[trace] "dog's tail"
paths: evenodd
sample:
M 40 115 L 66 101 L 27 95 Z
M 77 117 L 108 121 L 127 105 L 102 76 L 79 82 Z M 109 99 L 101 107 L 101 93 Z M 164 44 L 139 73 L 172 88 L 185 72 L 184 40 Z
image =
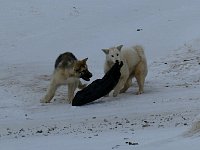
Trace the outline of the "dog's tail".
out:
M 140 58 L 141 61 L 146 61 L 146 57 L 144 52 L 144 48 L 140 45 L 135 45 L 137 46 L 133 46 L 133 48 L 137 53 Z

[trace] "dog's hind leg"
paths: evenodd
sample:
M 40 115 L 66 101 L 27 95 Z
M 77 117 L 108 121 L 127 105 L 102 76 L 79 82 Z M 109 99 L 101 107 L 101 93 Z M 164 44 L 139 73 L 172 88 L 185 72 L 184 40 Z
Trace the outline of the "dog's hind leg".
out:
M 138 95 L 143 93 L 144 91 L 144 86 L 145 78 L 147 74 L 147 70 L 146 67 L 143 62 L 141 62 L 136 66 L 135 73 L 135 77 L 137 81 L 139 88 L 138 92 L 136 94 Z
M 136 94 L 138 95 L 144 93 L 144 78 L 141 76 L 136 76 L 137 84 L 138 82 L 139 89 Z
M 58 85 L 55 79 L 53 78 L 50 83 L 50 85 L 47 91 L 47 93 L 41 100 L 42 103 L 49 103 L 54 96 L 57 89 Z

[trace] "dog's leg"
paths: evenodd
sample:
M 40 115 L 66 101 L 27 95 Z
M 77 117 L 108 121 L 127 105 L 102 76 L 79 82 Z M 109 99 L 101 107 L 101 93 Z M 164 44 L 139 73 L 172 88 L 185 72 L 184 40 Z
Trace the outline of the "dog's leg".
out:
M 138 82 L 139 89 L 136 94 L 136 95 L 140 95 L 140 94 L 144 93 L 144 78 L 141 76 L 136 76 L 137 84 Z
M 76 89 L 80 83 L 79 81 L 81 81 L 79 79 L 75 78 L 70 78 L 70 80 L 69 78 L 67 82 L 68 86 L 68 99 L 69 103 L 72 103 L 72 101 L 74 97 L 74 93 Z
M 143 62 L 141 62 L 136 66 L 135 73 L 135 77 L 137 81 L 139 88 L 138 92 L 136 94 L 138 95 L 143 93 L 144 91 L 144 86 L 145 78 L 147 74 L 147 68 L 146 70 L 145 66 Z
M 127 80 L 123 88 L 123 89 L 120 90 L 120 93 L 124 93 L 129 89 L 127 88 L 131 87 L 132 83 L 132 76 L 130 76 Z
M 68 84 L 68 99 L 69 103 L 72 103 L 72 101 L 74 97 L 74 93 L 77 87 L 77 85 L 73 84 Z
M 119 94 L 121 89 L 124 87 L 125 83 L 125 81 L 128 79 L 126 78 L 120 78 L 120 80 L 119 81 L 114 89 L 113 96 L 115 97 Z
M 72 102 L 74 95 L 74 90 L 75 92 L 74 87 L 74 85 L 72 84 L 68 84 L 68 102 L 71 103 L 72 103 Z
M 78 87 L 79 89 L 83 89 L 88 85 L 86 84 L 82 84 L 80 80 L 79 81 Z
M 46 94 L 41 100 L 42 103 L 49 103 L 54 96 L 58 86 L 56 79 L 53 77 L 50 82 L 50 85 L 49 86 Z

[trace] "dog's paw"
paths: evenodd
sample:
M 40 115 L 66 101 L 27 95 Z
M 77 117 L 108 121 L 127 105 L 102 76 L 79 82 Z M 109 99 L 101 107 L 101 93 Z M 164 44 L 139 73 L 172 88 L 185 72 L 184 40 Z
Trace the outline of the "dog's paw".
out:
M 73 99 L 71 99 L 67 98 L 67 102 L 70 104 L 72 104 Z
M 119 92 L 115 92 L 114 90 L 113 95 L 113 97 L 118 97 L 116 96 L 120 93 Z
M 66 102 L 69 102 L 67 103 L 72 104 L 72 102 L 74 98 L 74 95 L 73 97 L 67 98 L 66 97 Z
M 141 91 L 138 91 L 137 93 L 136 91 L 136 95 L 140 95 L 145 92 Z
M 50 101 L 46 100 L 48 99 L 43 98 L 41 100 L 40 98 L 40 103 L 50 103 Z

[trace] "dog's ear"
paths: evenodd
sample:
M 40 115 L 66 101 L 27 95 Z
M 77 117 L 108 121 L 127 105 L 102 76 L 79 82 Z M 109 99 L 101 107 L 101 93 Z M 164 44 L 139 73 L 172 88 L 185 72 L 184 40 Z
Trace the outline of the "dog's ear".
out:
M 81 61 L 85 62 L 89 59 L 87 58 L 86 58 Z
M 124 45 L 120 45 L 116 47 L 120 52 L 121 50 L 123 46 Z
M 109 52 L 109 49 L 102 49 L 102 51 L 106 54 L 110 53 Z

